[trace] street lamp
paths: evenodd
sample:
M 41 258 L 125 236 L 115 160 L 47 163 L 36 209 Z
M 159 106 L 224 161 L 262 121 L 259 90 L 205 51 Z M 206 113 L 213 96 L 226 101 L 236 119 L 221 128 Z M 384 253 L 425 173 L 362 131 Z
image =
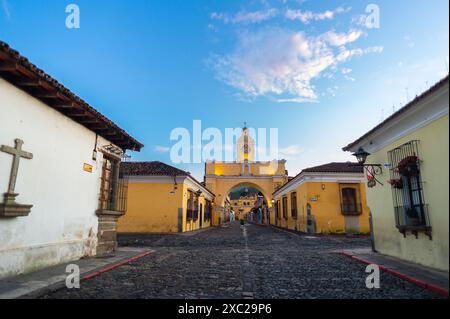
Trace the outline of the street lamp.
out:
M 369 180 L 369 183 L 371 183 L 371 187 L 373 187 L 378 183 L 383 186 L 383 185 L 376 177 L 376 175 L 381 175 L 382 173 L 382 165 L 380 164 L 366 164 L 367 157 L 371 154 L 366 151 L 361 147 L 351 155 L 355 156 L 360 166 L 364 167 L 368 174 L 368 176 L 372 177 L 372 180 Z
M 364 165 L 368 156 L 371 154 L 367 152 L 361 147 L 356 151 L 356 152 L 352 154 L 352 155 L 356 157 L 358 162 L 360 165 Z

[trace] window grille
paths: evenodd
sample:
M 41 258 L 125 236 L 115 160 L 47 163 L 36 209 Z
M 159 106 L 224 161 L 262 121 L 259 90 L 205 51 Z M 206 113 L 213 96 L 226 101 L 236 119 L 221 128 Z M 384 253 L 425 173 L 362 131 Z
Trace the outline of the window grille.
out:
M 283 208 L 282 206 L 283 216 L 284 219 L 288 219 L 287 207 L 288 203 L 287 197 L 283 197 L 282 200 Z
M 344 187 L 342 188 L 341 189 L 341 211 L 343 215 L 349 215 L 354 216 L 361 215 L 362 213 L 362 205 L 358 200 L 358 192 L 357 188 L 353 187 Z
M 406 236 L 406 232 L 410 231 L 418 238 L 418 231 L 423 231 L 431 238 L 431 226 L 429 221 L 428 206 L 425 201 L 423 189 L 423 182 L 421 176 L 419 149 L 419 141 L 413 140 L 398 147 L 388 152 L 388 156 L 390 165 L 390 181 L 392 192 L 394 207 L 396 226 L 403 235 Z
M 291 214 L 292 218 L 297 219 L 297 214 L 298 216 L 297 209 L 297 196 L 296 192 L 292 192 L 294 193 L 291 193 Z

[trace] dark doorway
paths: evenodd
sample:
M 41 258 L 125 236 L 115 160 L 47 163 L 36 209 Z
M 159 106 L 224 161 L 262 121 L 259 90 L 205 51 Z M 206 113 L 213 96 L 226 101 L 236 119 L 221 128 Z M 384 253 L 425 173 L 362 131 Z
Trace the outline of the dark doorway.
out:
M 200 210 L 199 223 L 199 227 L 202 228 L 203 222 L 203 204 L 200 204 Z

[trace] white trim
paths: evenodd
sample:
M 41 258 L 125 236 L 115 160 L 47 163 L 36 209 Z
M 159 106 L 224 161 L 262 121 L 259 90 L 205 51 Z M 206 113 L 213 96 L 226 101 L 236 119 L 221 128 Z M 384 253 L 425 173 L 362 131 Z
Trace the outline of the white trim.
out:
M 241 164 L 245 161 L 216 161 L 206 160 L 205 164 Z M 275 160 L 277 159 L 270 161 L 248 161 L 249 163 L 256 164 L 270 164 L 274 162 L 275 161 L 279 163 L 285 164 L 287 162 L 285 159 Z
M 365 179 L 365 175 L 362 173 L 315 173 L 305 172 L 307 173 L 302 173 L 289 182 L 290 184 L 286 187 L 276 191 L 273 194 L 273 198 L 277 197 L 282 196 L 296 189 L 303 184 L 307 182 L 314 182 L 321 183 L 325 182 L 348 183 L 348 184 L 352 183 L 356 184 L 363 183 Z
M 282 178 L 286 176 L 284 175 L 266 175 L 262 176 L 246 175 L 225 176 L 223 176 L 211 174 L 207 175 L 205 175 L 205 178 L 225 179 L 265 179 Z
M 189 187 L 195 191 L 201 190 L 204 195 L 206 199 L 211 201 L 214 199 L 215 195 L 209 190 L 192 178 L 193 177 L 188 176 L 187 180 L 186 178 L 186 183 L 188 186 Z
M 138 176 L 127 176 L 128 178 L 128 182 L 131 183 L 173 183 L 174 181 L 174 177 L 172 176 L 164 176 L 144 175 L 140 175 Z M 184 180 L 188 177 L 186 176 L 176 176 L 176 182 L 179 183 L 184 183 Z
M 369 153 L 374 153 L 419 129 L 449 114 L 449 99 L 448 94 L 449 87 L 447 82 L 447 84 L 424 99 L 420 101 L 410 109 L 401 114 L 396 118 L 390 121 L 380 128 L 369 135 L 361 141 L 353 146 L 349 151 L 354 152 L 359 148 L 362 147 Z
M 128 183 L 154 183 L 158 184 L 169 183 L 174 183 L 174 176 L 166 176 L 140 175 L 138 176 L 128 176 Z M 193 190 L 196 191 L 201 190 L 207 200 L 213 200 L 215 196 L 212 192 L 199 183 L 190 176 L 176 176 L 176 182 L 180 184 L 185 184 Z

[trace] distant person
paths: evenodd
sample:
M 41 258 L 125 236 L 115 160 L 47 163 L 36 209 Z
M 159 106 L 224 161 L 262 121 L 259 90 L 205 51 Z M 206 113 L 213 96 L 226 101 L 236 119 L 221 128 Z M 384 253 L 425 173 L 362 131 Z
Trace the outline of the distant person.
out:
M 262 224 L 262 220 L 263 216 L 261 205 L 258 209 L 257 214 L 257 218 L 258 224 Z
M 235 214 L 234 210 L 231 210 L 230 215 L 230 222 L 234 222 L 235 220 Z

